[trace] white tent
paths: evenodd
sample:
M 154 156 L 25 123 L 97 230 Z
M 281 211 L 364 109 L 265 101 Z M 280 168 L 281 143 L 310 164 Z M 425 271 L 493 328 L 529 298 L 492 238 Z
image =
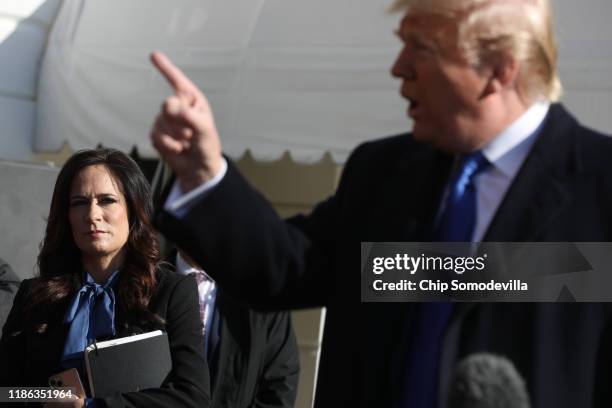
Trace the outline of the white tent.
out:
M 137 144 L 140 154 L 152 155 L 148 134 L 154 116 L 169 89 L 162 77 L 149 65 L 148 54 L 155 49 L 164 50 L 202 87 L 211 101 L 226 153 L 237 158 L 249 147 L 257 159 L 276 159 L 287 149 L 297 161 L 317 161 L 327 150 L 340 162 L 357 143 L 373 136 L 407 129 L 405 110 L 397 92 L 397 85 L 388 72 L 400 44 L 391 34 L 399 17 L 386 12 L 387 1 L 359 0 L 330 1 L 326 0 L 226 0 L 222 1 L 182 0 L 173 2 L 144 0 L 118 1 L 99 1 L 65 0 L 50 36 L 41 72 L 35 146 L 36 150 L 58 150 L 66 140 L 73 149 L 95 146 L 98 142 L 126 150 Z
M 32 154 L 38 75 L 40 63 L 49 30 L 53 22 L 61 0 L 1 0 L 0 6 L 0 159 L 29 161 Z

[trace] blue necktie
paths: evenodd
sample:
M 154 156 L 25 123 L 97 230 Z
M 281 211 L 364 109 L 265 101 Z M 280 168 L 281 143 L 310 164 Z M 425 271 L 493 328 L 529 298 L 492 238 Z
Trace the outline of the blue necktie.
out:
M 93 282 L 88 275 L 87 281 L 75 296 L 65 316 L 64 323 L 70 325 L 61 360 L 62 368 L 80 367 L 84 349 L 98 338 L 115 336 L 115 297 L 112 287 L 117 275 L 116 273 L 103 285 Z
M 411 341 L 407 344 L 410 348 L 403 395 L 400 406 L 404 408 L 433 408 L 437 405 L 438 379 L 438 370 L 443 336 L 452 314 L 454 304 L 450 302 L 430 302 L 420 304 L 417 309 L 415 322 L 412 328 L 412 333 Z M 476 188 L 474 182 L 474 176 L 487 167 L 489 163 L 479 150 L 460 159 L 458 168 L 451 178 L 450 187 L 439 222 L 434 234 L 436 241 L 445 242 L 471 242 L 476 220 Z
M 474 181 L 474 177 L 488 166 L 489 162 L 480 151 L 478 151 L 464 156 L 460 159 L 458 171 L 456 171 L 451 180 L 450 187 L 438 225 L 434 234 L 436 241 L 445 242 L 471 242 L 476 220 L 476 208 L 477 204 L 476 195 L 476 187 Z
M 411 328 L 411 338 L 406 345 L 409 349 L 406 373 L 400 408 L 436 408 L 437 394 L 439 356 L 441 351 L 442 338 L 451 316 L 453 308 L 453 304 L 449 302 L 430 302 L 418 304 L 416 312 L 415 321 Z

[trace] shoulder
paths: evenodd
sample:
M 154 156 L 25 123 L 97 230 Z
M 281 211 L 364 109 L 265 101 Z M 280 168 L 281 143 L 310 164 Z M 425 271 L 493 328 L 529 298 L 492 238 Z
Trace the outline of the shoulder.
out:
M 40 278 L 31 278 L 22 280 L 19 284 L 19 288 L 15 296 L 15 304 L 19 301 L 26 301 L 32 292 L 32 288 L 37 286 L 41 282 Z
M 586 170 L 602 170 L 608 172 L 608 173 L 612 171 L 612 136 L 604 134 L 594 130 L 581 126 L 580 127 L 580 133 L 578 141 L 580 148 L 579 152 L 582 163 Z
M 380 181 L 399 171 L 409 164 L 418 161 L 435 158 L 436 150 L 430 145 L 422 142 L 416 141 L 411 133 L 403 133 L 366 142 L 358 146 L 350 155 L 343 169 L 338 188 L 338 192 L 351 191 L 370 191 L 378 185 Z
M 570 164 L 568 168 L 563 167 L 562 171 L 576 172 L 583 175 L 602 174 L 612 177 L 612 137 L 583 125 L 561 104 L 552 104 L 545 120 L 542 135 L 539 140 L 540 152 L 546 152 L 544 155 L 550 158 L 549 162 L 553 163 L 557 162 Z
M 198 293 L 197 284 L 193 276 L 185 275 L 177 273 L 172 265 L 162 261 L 157 267 L 156 277 L 157 279 L 157 285 L 155 293 L 151 300 L 151 309 L 157 313 L 161 313 L 162 316 L 166 316 L 176 312 L 179 314 L 186 310 L 194 307 L 198 308 Z
M 404 133 L 400 134 L 381 138 L 365 142 L 356 147 L 347 160 L 347 165 L 364 161 L 369 161 L 373 160 L 380 161 L 386 161 L 391 160 L 418 146 L 420 144 L 414 140 L 411 133 Z
M 415 142 L 410 132 L 401 134 L 369 141 L 361 144 L 353 150 L 344 166 L 340 183 L 342 187 L 347 181 L 356 179 L 361 181 L 376 178 L 388 171 L 392 170 L 396 164 L 405 159 L 405 155 L 415 150 L 419 143 Z
M 172 265 L 166 262 L 162 262 L 157 266 L 156 275 L 157 283 L 156 294 L 156 298 L 167 296 L 177 291 L 183 293 L 195 287 L 197 293 L 197 286 L 193 277 L 177 273 Z
M 582 124 L 559 105 L 555 108 L 562 113 L 557 115 L 565 114 L 568 118 L 568 125 L 573 125 L 575 139 L 577 148 L 576 153 L 579 167 L 586 173 L 604 173 L 612 177 L 612 160 L 609 159 L 612 157 L 612 136 L 590 128 Z

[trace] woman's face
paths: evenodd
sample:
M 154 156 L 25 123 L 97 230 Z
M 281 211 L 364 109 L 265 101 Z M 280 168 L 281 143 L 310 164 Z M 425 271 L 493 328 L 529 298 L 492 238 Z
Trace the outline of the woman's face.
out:
M 118 184 L 105 165 L 93 165 L 85 168 L 79 173 L 72 183 L 69 200 L 69 220 L 74 241 L 85 258 L 112 258 L 120 252 L 128 240 L 129 232 L 129 225 L 128 212 L 125 198 Z

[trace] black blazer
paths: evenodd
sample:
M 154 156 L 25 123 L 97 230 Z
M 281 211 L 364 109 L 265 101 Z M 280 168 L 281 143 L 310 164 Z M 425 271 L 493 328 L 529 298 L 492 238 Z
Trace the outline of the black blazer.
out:
M 453 158 L 405 134 L 363 144 L 353 152 L 346 165 L 336 194 L 316 207 L 312 213 L 283 222 L 261 195 L 251 188 L 230 163 L 226 177 L 180 221 L 161 211 L 156 220 L 158 227 L 192 257 L 228 292 L 260 308 L 328 306 L 316 397 L 316 407 L 390 407 L 403 386 L 403 361 L 415 304 L 360 304 L 359 243 L 367 241 L 431 241 L 434 220 Z M 527 381 L 534 407 L 588 407 L 592 400 L 598 349 L 603 328 L 610 324 L 610 307 L 602 304 L 476 304 L 458 307 L 445 339 L 440 386 L 443 401 L 449 373 L 456 360 L 472 351 L 495 351 L 511 358 Z M 489 241 L 612 241 L 612 139 L 580 126 L 560 105 L 553 105 L 535 144 L 501 204 L 484 238 Z
M 259 312 L 244 306 L 219 289 L 216 301 L 216 308 L 218 315 L 219 340 L 212 356 L 211 373 L 212 407 L 225 408 L 282 408 L 290 408 L 294 406 L 298 383 L 299 365 L 299 357 L 296 340 L 292 328 L 289 312 Z
M 150 303 L 149 310 L 166 320 L 165 330 L 168 335 L 173 365 L 172 370 L 161 388 L 114 395 L 103 399 L 108 407 L 164 407 L 175 406 L 200 408 L 210 406 L 210 390 L 208 366 L 202 354 L 204 344 L 200 326 L 196 284 L 193 278 L 179 276 L 173 273 L 160 269 L 158 273 L 158 283 L 157 290 Z M 31 285 L 36 278 L 23 281 L 17 294 L 11 311 L 4 327 L 0 344 L 0 386 L 48 386 L 48 378 L 61 370 L 59 364 L 69 326 L 62 323 L 70 299 L 47 312 L 46 316 L 38 316 L 49 323 L 46 331 L 41 334 L 25 329 L 22 315 L 24 306 L 28 302 Z M 120 330 L 119 337 L 148 331 L 153 328 L 132 322 L 127 328 Z M 117 315 L 117 319 L 129 321 L 129 316 L 121 316 Z

